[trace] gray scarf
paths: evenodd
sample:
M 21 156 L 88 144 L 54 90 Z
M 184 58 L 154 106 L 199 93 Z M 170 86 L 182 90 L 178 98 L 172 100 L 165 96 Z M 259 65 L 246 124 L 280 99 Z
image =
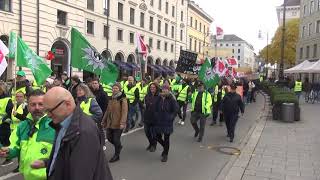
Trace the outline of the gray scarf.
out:
M 115 99 L 121 96 L 122 94 L 122 92 L 119 92 L 111 97 L 114 99 Z

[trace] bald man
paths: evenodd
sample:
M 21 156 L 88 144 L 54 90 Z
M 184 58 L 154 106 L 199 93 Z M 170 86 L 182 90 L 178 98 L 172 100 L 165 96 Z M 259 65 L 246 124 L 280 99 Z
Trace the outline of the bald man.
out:
M 103 145 L 100 140 L 102 137 L 94 121 L 88 116 L 83 113 L 80 107 L 76 106 L 73 97 L 69 91 L 61 87 L 54 87 L 45 94 L 44 100 L 45 108 L 48 115 L 52 120 L 51 126 L 56 130 L 56 136 L 50 159 L 45 163 L 47 168 L 48 180 L 111 180 L 113 179 L 103 151 Z

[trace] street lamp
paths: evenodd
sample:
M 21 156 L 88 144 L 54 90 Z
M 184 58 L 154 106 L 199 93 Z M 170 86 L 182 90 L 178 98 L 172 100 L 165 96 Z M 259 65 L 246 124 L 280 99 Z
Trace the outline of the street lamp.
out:
M 202 50 L 203 50 L 203 60 L 205 60 L 205 51 L 204 47 L 205 49 L 206 39 L 209 35 L 210 37 L 210 31 L 206 32 L 208 33 L 204 33 L 204 42 Z M 204 29 L 204 31 L 205 31 L 205 30 Z
M 267 41 L 266 46 L 267 50 L 266 48 L 267 52 L 267 56 L 265 61 L 268 62 L 269 62 L 269 35 L 268 30 L 266 31 Z M 268 69 L 266 66 L 266 79 L 268 76 Z M 262 38 L 261 32 L 260 30 L 258 37 L 259 35 L 259 38 Z
M 107 61 L 109 57 L 108 58 L 109 52 L 109 22 L 110 10 L 109 6 L 110 8 L 110 0 L 105 0 L 105 2 L 104 15 L 108 16 L 107 17 L 107 26 L 106 43 L 107 57 Z
M 286 13 L 286 8 L 287 0 L 284 0 L 283 9 L 283 19 L 282 36 L 281 53 L 280 65 L 279 74 L 279 80 L 284 80 L 284 56 L 285 40 L 285 29 L 286 31 L 285 27 Z

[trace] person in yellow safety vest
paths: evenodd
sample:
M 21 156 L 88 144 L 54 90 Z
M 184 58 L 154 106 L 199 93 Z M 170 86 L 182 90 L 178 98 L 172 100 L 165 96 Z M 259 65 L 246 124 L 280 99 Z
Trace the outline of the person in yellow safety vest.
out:
M 9 91 L 11 93 L 11 97 L 12 101 L 15 101 L 15 93 L 18 92 L 22 92 L 26 95 L 28 95 L 32 90 L 32 88 L 29 81 L 26 79 L 26 75 L 24 71 L 19 71 L 18 70 L 16 79 L 13 81 L 16 81 L 16 92 L 15 89 L 15 83 L 13 82 L 12 86 Z
M 216 124 L 216 120 L 217 120 L 219 114 L 219 118 L 220 124 L 222 127 L 223 116 L 222 112 L 218 110 L 220 110 L 220 105 L 222 100 L 226 93 L 226 91 L 224 87 L 220 81 L 219 85 L 216 85 L 214 90 L 213 99 L 212 119 L 212 123 L 211 121 L 210 126 L 212 126 Z
M 192 95 L 192 102 L 191 119 L 191 123 L 195 131 L 195 133 L 194 137 L 197 138 L 198 136 L 198 142 L 201 142 L 203 138 L 205 129 L 206 122 L 206 118 L 211 114 L 211 109 L 212 101 L 211 94 L 205 90 L 204 84 L 202 82 L 198 83 L 198 88 Z M 200 121 L 200 130 L 197 123 L 197 122 Z
M 5 92 L 5 86 L 6 85 L 2 84 L 0 86 L 0 144 L 1 142 L 0 147 L 1 145 L 5 146 L 9 146 L 10 144 L 9 138 L 10 136 L 11 131 L 10 127 L 11 121 L 11 115 L 13 107 L 13 103 L 10 97 L 7 96 Z
M 85 114 L 89 116 L 94 120 L 97 125 L 102 137 L 104 136 L 104 132 L 101 123 L 102 123 L 103 113 L 97 101 L 92 93 L 90 89 L 86 84 L 82 83 L 81 83 L 77 86 L 76 90 L 77 96 L 76 101 L 77 105 L 79 105 L 83 112 Z M 100 139 L 102 144 L 103 144 L 104 146 L 105 142 L 104 138 L 103 138 L 101 139 Z
M 299 101 L 302 90 L 302 87 L 303 85 L 300 79 L 299 79 L 295 81 L 294 90 L 295 93 L 297 98 L 298 98 L 298 102 Z
M 264 76 L 260 75 L 259 80 L 261 83 L 263 81 L 263 77 Z
M 106 84 L 102 83 L 102 86 L 103 90 L 107 95 L 109 99 L 112 97 L 112 85 L 114 84 L 110 83 L 111 84 Z
M 25 100 L 25 94 L 21 93 L 23 92 L 20 92 L 16 93 L 16 101 L 15 108 L 13 108 L 11 117 L 12 121 L 11 126 L 11 130 L 12 132 L 15 128 L 16 129 L 20 122 L 26 119 L 28 113 L 27 104 Z
M 181 86 L 180 84 L 176 90 L 177 94 L 176 96 L 178 105 L 179 105 L 178 114 L 178 115 L 180 119 L 178 123 L 178 124 L 183 125 L 185 124 L 186 113 L 187 109 L 188 101 L 188 95 L 189 97 L 192 93 L 191 94 L 191 89 L 189 85 L 188 84 L 186 79 L 182 79 L 184 80 L 181 80 Z M 181 110 L 182 107 L 182 112 Z
M 138 84 L 137 85 L 137 86 L 139 90 L 139 106 L 141 118 L 141 120 L 138 125 L 141 127 L 143 126 L 144 118 L 144 101 L 146 94 L 147 96 L 148 90 L 149 85 L 147 84 L 145 79 L 144 79 Z
M 35 167 L 39 164 L 39 160 L 45 159 L 49 159 L 53 144 L 55 136 L 55 132 L 49 125 L 51 119 L 46 116 L 44 112 L 43 102 L 43 98 L 44 94 L 41 90 L 36 90 L 29 93 L 28 104 L 29 113 L 25 120 L 21 122 L 18 126 L 12 133 L 10 137 L 11 145 L 8 147 L 4 147 L 0 149 L 0 157 L 11 159 L 18 157 L 19 159 L 19 171 L 23 176 L 25 180 L 47 180 L 46 168 L 39 168 Z
M 36 81 L 37 80 L 33 80 L 32 85 L 32 89 L 34 90 L 38 89 L 42 89 L 41 85 L 38 85 Z
M 128 80 L 128 84 L 124 86 L 123 90 L 127 98 L 129 103 L 128 102 L 129 109 L 128 107 L 128 112 L 127 125 L 125 131 L 124 129 L 124 133 L 126 133 L 131 129 L 135 127 L 135 123 L 136 123 L 133 117 L 137 112 L 137 105 L 139 101 L 139 90 L 136 85 L 133 77 L 129 75 Z
M 121 87 L 123 87 L 127 86 L 128 82 L 128 77 L 124 76 L 122 76 L 120 83 Z

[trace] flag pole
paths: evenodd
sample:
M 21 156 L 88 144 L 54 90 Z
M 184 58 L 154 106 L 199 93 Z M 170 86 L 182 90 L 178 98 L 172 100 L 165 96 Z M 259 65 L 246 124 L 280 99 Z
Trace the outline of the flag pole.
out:
M 18 40 L 18 35 L 16 35 L 15 38 L 16 47 L 15 50 L 14 70 L 14 94 L 13 92 L 14 100 L 13 102 L 14 106 L 14 111 L 16 111 L 17 107 L 16 94 L 17 86 L 17 82 L 16 75 L 17 77 L 16 73 L 17 74 L 16 70 L 17 72 L 17 56 Z

